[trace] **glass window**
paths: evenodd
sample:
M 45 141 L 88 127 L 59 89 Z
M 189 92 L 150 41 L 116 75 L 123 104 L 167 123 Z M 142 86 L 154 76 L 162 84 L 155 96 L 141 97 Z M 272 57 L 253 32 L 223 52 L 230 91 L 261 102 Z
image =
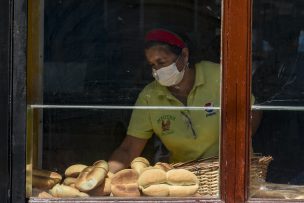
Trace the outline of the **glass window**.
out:
M 85 1 L 30 0 L 29 7 L 28 87 L 27 164 L 27 193 L 29 197 L 73 197 L 106 196 L 132 197 L 136 196 L 187 197 L 219 197 L 219 165 L 218 161 L 220 133 L 221 93 L 220 41 L 221 27 L 221 2 L 217 0 L 213 1 L 133 0 L 127 1 L 89 0 Z M 167 179 L 145 184 L 138 180 L 149 181 L 149 177 L 167 174 L 169 169 L 179 177 L 175 182 Z M 184 180 L 187 173 L 195 174 L 191 180 Z M 211 172 L 203 173 L 205 164 Z M 163 188 L 157 192 L 150 185 Z M 140 164 L 144 164 L 147 169 L 140 169 Z M 189 185 L 180 185 L 186 181 Z
M 304 60 L 303 56 L 304 50 L 304 39 L 303 14 L 304 2 L 295 0 L 289 1 L 281 0 L 277 1 L 255 0 L 253 4 L 252 58 L 252 91 L 255 97 L 255 103 L 252 107 L 252 114 L 263 114 L 260 124 L 256 132 L 252 137 L 253 151 L 272 158 L 266 171 L 268 176 L 257 181 L 251 181 L 250 197 L 256 198 L 303 199 L 304 169 L 304 154 L 303 145 L 304 141 L 303 137 L 304 127 L 304 68 Z M 251 124 L 256 127 L 259 121 Z

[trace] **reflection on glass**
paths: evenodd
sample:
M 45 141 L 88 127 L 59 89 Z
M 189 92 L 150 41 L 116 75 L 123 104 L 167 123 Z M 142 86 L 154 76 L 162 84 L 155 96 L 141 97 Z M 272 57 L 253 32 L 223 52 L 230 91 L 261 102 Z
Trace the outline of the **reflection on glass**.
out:
M 304 199 L 303 193 L 304 185 L 304 152 L 303 147 L 304 141 L 303 137 L 304 127 L 304 73 L 303 36 L 304 28 L 301 20 L 304 16 L 303 10 L 304 6 L 304 2 L 295 0 L 289 1 L 282 0 L 278 1 L 255 0 L 253 3 L 253 29 L 252 54 L 253 58 L 252 65 L 252 90 L 256 100 L 252 108 L 253 112 L 263 112 L 263 116 L 256 132 L 252 137 L 252 141 L 253 151 L 264 156 L 271 156 L 273 159 L 267 168 L 267 176 L 263 179 L 251 179 L 250 197 L 255 198 Z
M 27 119 L 32 122 L 28 132 L 28 158 L 30 165 L 28 176 L 32 178 L 32 188 L 27 190 L 34 197 L 69 197 L 110 196 L 133 197 L 142 195 L 168 197 L 219 197 L 219 166 L 218 162 L 220 126 L 220 90 L 221 84 L 220 49 L 221 1 L 192 1 L 188 0 L 178 1 L 167 0 L 163 1 L 138 0 L 126 1 L 91 0 L 85 1 L 55 1 L 45 0 L 40 27 L 33 23 L 34 27 L 42 33 L 37 40 L 30 40 L 43 48 L 43 54 L 34 48 L 30 50 L 44 62 L 42 66 L 29 65 L 29 76 L 37 81 L 38 87 L 32 84 L 28 90 L 30 113 Z M 150 188 L 142 182 L 139 188 L 137 181 L 145 171 L 141 167 L 153 166 L 157 164 L 166 179 L 168 169 L 181 168 L 188 170 L 172 170 L 180 179 L 174 184 L 181 187 L 172 187 L 167 179 L 155 183 L 155 187 Z M 192 180 L 184 180 L 190 170 L 194 173 Z M 160 193 L 153 191 L 159 187 L 163 187 Z M 179 186 L 186 181 L 189 185 Z M 198 183 L 207 180 L 208 184 Z M 202 173 L 207 168 L 210 172 Z M 110 178 L 112 186 L 108 187 Z

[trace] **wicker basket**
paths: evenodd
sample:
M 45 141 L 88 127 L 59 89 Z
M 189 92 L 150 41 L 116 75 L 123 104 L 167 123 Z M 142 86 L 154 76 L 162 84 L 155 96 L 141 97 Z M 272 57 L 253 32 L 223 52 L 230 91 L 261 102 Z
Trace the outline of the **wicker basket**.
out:
M 193 161 L 182 163 L 178 163 L 172 164 L 173 168 L 181 168 L 186 169 L 194 173 L 198 177 L 199 181 L 199 188 L 198 193 L 203 196 L 212 197 L 217 197 L 219 194 L 219 162 L 217 157 L 214 157 L 206 159 L 201 159 Z M 273 157 L 270 156 L 253 156 L 251 159 L 251 167 L 250 172 L 251 180 L 255 180 L 257 179 L 261 180 L 265 180 L 267 173 L 268 166 Z

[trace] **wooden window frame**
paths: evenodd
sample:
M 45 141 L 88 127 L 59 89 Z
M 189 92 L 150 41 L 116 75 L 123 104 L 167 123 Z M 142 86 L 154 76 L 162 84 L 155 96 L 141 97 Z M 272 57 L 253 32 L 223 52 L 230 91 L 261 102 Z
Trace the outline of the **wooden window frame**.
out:
M 247 195 L 248 191 L 249 157 L 250 129 L 250 100 L 251 90 L 250 86 L 251 80 L 251 16 L 252 4 L 251 0 L 223 0 L 223 18 L 222 41 L 222 123 L 221 150 L 221 158 L 220 162 L 221 166 L 221 189 L 222 199 L 226 202 L 244 202 L 248 199 Z
M 222 56 L 222 112 L 221 117 L 222 121 L 221 144 L 220 177 L 221 181 L 220 185 L 221 199 L 209 199 L 189 198 L 185 199 L 171 198 L 162 199 L 156 198 L 141 199 L 119 198 L 100 199 L 96 198 L 96 202 L 101 201 L 113 202 L 122 201 L 144 201 L 153 202 L 158 201 L 169 202 L 218 202 L 235 203 L 248 202 L 248 188 L 250 133 L 251 126 L 250 121 L 251 69 L 251 36 L 252 0 L 223 0 L 222 7 L 222 40 L 221 44 Z M 10 192 L 10 201 L 16 203 L 25 202 L 25 174 L 26 122 L 26 87 L 27 21 L 27 0 L 6 0 L 9 6 L 6 7 L 9 13 L 11 31 L 10 46 L 7 48 L 10 55 L 10 60 L 11 66 L 7 65 L 7 71 L 12 73 L 12 77 L 8 79 L 12 86 L 5 87 L 11 99 L 11 113 L 10 117 L 11 129 L 7 131 L 10 137 L 11 146 L 8 155 L 10 158 L 11 177 Z M 249 202 L 274 202 L 273 200 L 250 200 Z M 285 202 L 283 199 L 276 202 Z M 91 203 L 94 199 L 90 198 Z M 69 202 L 64 200 L 60 202 Z

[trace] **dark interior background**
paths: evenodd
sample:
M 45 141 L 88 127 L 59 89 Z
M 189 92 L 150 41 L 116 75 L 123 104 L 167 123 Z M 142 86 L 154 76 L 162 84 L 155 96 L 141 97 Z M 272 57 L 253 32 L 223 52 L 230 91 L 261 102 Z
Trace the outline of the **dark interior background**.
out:
M 82 1 L 78 0 L 45 0 L 44 18 L 44 57 L 43 104 L 66 105 L 133 105 L 141 89 L 152 80 L 151 73 L 145 62 L 143 51 L 143 37 L 145 32 L 156 27 L 168 28 L 187 37 L 193 61 L 207 60 L 220 62 L 220 35 L 221 15 L 220 1 L 190 0 L 177 1 L 173 0 L 105 0 L 101 1 L 93 0 Z M 273 106 L 304 106 L 304 65 L 303 58 L 304 46 L 303 37 L 304 2 L 300 0 L 254 0 L 253 5 L 253 13 L 252 90 L 258 105 Z M 97 159 L 107 159 L 113 150 L 119 145 L 125 134 L 131 112 L 131 110 L 96 110 L 51 109 L 43 111 L 43 168 L 61 172 L 68 166 L 74 163 L 90 164 Z M 254 151 L 266 155 L 272 155 L 274 159 L 271 163 L 268 172 L 267 181 L 281 183 L 304 184 L 302 172 L 304 168 L 304 111 L 264 111 L 261 124 L 253 140 Z M 152 140 L 146 150 L 146 156 L 153 162 L 154 144 Z
M 0 45 L 1 43 L 0 50 L 0 74 L 0 112 L 1 116 L 0 121 L 0 160 L 1 164 L 0 169 L 0 176 L 4 178 L 0 182 L 0 198 L 3 202 L 7 202 L 11 199 L 10 188 L 12 184 L 11 177 L 11 156 L 9 156 L 11 148 L 10 147 L 10 136 L 11 130 L 10 130 L 12 114 L 11 104 L 12 100 L 11 78 L 12 78 L 10 57 L 11 57 L 10 41 L 11 35 L 10 30 L 11 18 L 10 1 L 0 1 Z
M 253 145 L 254 151 L 267 155 L 272 155 L 274 160 L 270 164 L 267 180 L 271 182 L 297 184 L 304 184 L 304 121 L 304 60 L 303 56 L 304 50 L 304 26 L 303 22 L 304 16 L 304 2 L 300 0 L 281 0 L 277 1 L 271 0 L 255 0 L 253 3 L 253 50 L 252 54 L 253 60 L 252 69 L 253 67 L 253 91 L 258 105 L 268 106 L 303 107 L 297 111 L 268 110 L 263 112 L 263 118 L 259 129 L 253 139 Z
M 45 0 L 44 18 L 44 54 L 43 103 L 57 105 L 112 105 L 133 106 L 138 94 L 145 85 L 152 81 L 151 70 L 147 65 L 144 58 L 143 41 L 144 34 L 149 30 L 157 27 L 166 28 L 181 34 L 188 43 L 191 53 L 192 61 L 208 60 L 216 62 L 220 61 L 220 37 L 221 15 L 220 1 L 177 0 L 105 0 L 101 1 L 93 0 L 82 1 L 78 0 Z M 74 163 L 81 163 L 90 164 L 97 159 L 107 159 L 113 150 L 118 146 L 125 135 L 130 116 L 131 110 L 48 109 L 43 111 L 43 168 L 61 172 L 68 166 Z M 145 155 L 152 163 L 155 150 L 153 139 L 148 145 L 145 151 Z
M 44 18 L 44 58 L 43 99 L 44 104 L 67 105 L 133 105 L 141 89 L 152 80 L 151 73 L 145 62 L 143 51 L 143 37 L 145 32 L 156 27 L 166 28 L 182 34 L 188 41 L 193 61 L 208 60 L 220 62 L 220 1 L 177 0 L 105 0 L 101 1 L 91 0 L 84 1 L 76 0 L 45 0 Z M 254 0 L 253 5 L 253 73 L 252 90 L 258 105 L 277 106 L 304 106 L 304 81 L 303 42 L 300 38 L 303 27 L 304 3 L 300 0 L 289 1 L 285 0 Z M 90 164 L 97 159 L 107 159 L 124 137 L 132 110 L 96 110 L 50 109 L 43 112 L 43 167 L 52 170 L 62 171 L 71 164 L 76 163 Z M 304 181 L 301 174 L 304 168 L 304 111 L 263 111 L 263 118 L 257 133 L 253 138 L 253 147 L 255 152 L 274 156 L 268 171 L 267 180 L 271 182 L 300 184 Z M 152 161 L 155 150 L 154 142 L 150 141 L 144 155 Z

